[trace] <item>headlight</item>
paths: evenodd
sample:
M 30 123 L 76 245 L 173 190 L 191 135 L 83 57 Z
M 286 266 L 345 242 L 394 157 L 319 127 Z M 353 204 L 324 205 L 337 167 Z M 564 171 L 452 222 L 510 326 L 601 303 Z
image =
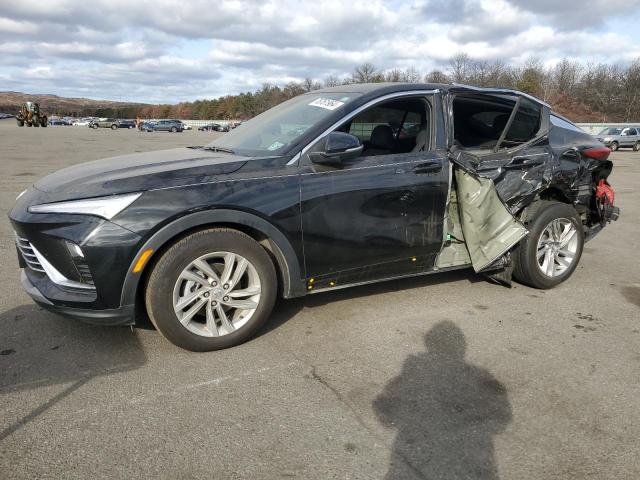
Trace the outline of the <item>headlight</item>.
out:
M 110 220 L 140 197 L 141 193 L 119 195 L 81 200 L 35 205 L 28 208 L 28 211 L 32 213 L 59 213 L 74 214 L 95 215 Z

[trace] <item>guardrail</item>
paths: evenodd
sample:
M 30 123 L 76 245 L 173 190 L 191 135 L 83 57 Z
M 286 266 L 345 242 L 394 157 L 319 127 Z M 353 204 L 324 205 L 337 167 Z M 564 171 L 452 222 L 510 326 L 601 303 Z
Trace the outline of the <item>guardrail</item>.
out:
M 618 128 L 633 127 L 640 127 L 640 122 L 635 123 L 576 123 L 576 125 L 589 133 L 593 135 L 597 134 L 605 128 L 618 127 Z

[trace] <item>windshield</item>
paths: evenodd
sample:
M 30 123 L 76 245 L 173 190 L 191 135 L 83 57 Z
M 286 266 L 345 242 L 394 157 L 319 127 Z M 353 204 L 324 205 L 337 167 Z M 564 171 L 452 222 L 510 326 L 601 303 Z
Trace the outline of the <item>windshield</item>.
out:
M 264 112 L 210 143 L 207 148 L 219 148 L 239 155 L 252 156 L 277 156 L 285 152 L 288 147 L 295 144 L 308 129 L 327 117 L 335 111 L 356 98 L 359 94 L 350 92 L 348 93 L 322 93 L 301 95 L 285 102 Z
M 619 128 L 604 128 L 600 133 L 600 135 L 620 135 L 621 131 L 621 129 Z

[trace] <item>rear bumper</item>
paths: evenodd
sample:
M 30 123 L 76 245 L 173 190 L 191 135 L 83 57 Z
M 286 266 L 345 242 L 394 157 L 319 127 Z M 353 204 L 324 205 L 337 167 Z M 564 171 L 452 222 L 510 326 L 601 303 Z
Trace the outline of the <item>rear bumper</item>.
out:
M 40 306 L 54 313 L 79 320 L 96 325 L 113 326 L 133 325 L 135 322 L 135 305 L 124 305 L 114 309 L 95 310 L 91 309 L 82 309 L 55 304 L 45 297 L 31 281 L 28 277 L 23 269 L 21 272 L 21 282 L 23 287 L 29 296 Z

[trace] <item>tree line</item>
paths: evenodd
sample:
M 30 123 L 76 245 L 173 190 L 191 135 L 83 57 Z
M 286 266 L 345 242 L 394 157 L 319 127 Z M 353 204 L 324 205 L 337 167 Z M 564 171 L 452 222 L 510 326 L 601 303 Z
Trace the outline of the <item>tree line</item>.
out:
M 324 87 L 330 87 L 344 84 L 374 82 L 445 83 L 456 83 L 484 87 L 500 87 L 516 89 L 534 95 L 551 104 L 556 111 L 577 122 L 627 122 L 640 121 L 640 58 L 626 65 L 599 63 L 584 63 L 565 58 L 547 69 L 538 59 L 532 58 L 520 67 L 511 66 L 500 60 L 491 61 L 477 60 L 466 54 L 459 54 L 451 58 L 447 68 L 432 70 L 424 74 L 414 68 L 382 70 L 369 62 L 356 66 L 350 75 L 342 77 L 328 76 L 321 82 L 308 78 L 301 82 L 292 82 L 282 86 L 266 84 L 256 91 L 224 96 L 216 99 L 180 103 L 175 105 L 157 105 L 145 107 L 138 113 L 144 116 L 161 118 L 224 119 L 248 119 L 294 96 Z
M 301 82 L 291 82 L 282 86 L 266 84 L 256 91 L 175 104 L 115 107 L 86 110 L 81 114 L 105 117 L 136 118 L 227 119 L 248 119 L 294 96 L 324 87 L 366 82 L 457 83 L 483 87 L 500 87 L 516 89 L 537 96 L 553 106 L 556 111 L 577 122 L 640 122 L 640 58 L 626 65 L 599 63 L 584 63 L 565 58 L 551 67 L 545 67 L 539 59 L 532 58 L 521 66 L 511 66 L 500 60 L 491 61 L 477 60 L 466 54 L 458 54 L 451 58 L 446 67 L 423 73 L 414 68 L 383 70 L 370 63 L 364 63 L 355 67 L 351 74 L 340 77 L 330 75 L 319 81 L 308 78 Z

